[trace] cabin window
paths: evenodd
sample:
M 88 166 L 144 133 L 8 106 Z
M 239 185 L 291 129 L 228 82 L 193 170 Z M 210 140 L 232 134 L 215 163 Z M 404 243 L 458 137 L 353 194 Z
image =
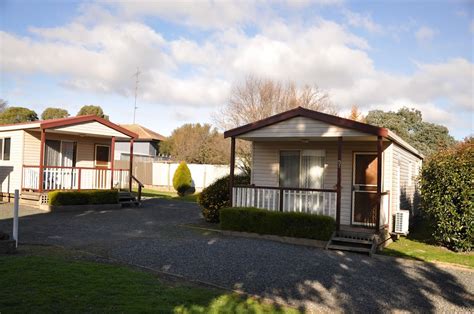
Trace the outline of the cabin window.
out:
M 280 152 L 280 187 L 297 188 L 315 188 L 313 189 L 323 188 L 323 182 L 325 163 L 325 150 L 289 150 Z
M 10 160 L 11 141 L 11 138 L 1 138 L 0 141 L 0 160 L 4 160 L 6 161 Z
M 108 167 L 110 159 L 110 147 L 106 145 L 96 145 L 96 166 L 103 167 Z
M 76 162 L 75 157 L 76 156 L 77 144 L 74 142 L 69 141 L 51 140 L 46 140 L 45 145 L 45 149 L 44 162 L 45 166 L 58 167 L 56 166 L 65 167 L 74 167 Z

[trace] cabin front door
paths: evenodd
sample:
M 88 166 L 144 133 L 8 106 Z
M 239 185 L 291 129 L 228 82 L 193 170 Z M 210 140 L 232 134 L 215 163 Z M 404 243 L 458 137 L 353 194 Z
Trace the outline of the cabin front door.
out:
M 377 153 L 369 152 L 365 152 L 363 153 L 354 153 L 353 164 L 353 170 L 352 205 L 352 224 L 356 225 L 375 226 L 377 205 Z

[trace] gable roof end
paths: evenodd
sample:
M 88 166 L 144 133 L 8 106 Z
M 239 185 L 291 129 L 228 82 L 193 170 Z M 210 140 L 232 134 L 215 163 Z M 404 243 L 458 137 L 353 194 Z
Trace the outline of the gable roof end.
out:
M 424 156 L 416 149 L 398 136 L 393 132 L 386 128 L 379 127 L 372 125 L 355 121 L 348 119 L 300 107 L 288 111 L 277 114 L 264 119 L 241 126 L 224 132 L 224 138 L 236 137 L 252 131 L 256 130 L 284 121 L 297 117 L 305 117 L 311 119 L 318 120 L 333 125 L 362 132 L 365 133 L 386 138 L 396 143 L 413 154 L 424 160 Z
M 388 129 L 379 127 L 347 119 L 324 113 L 311 110 L 302 107 L 298 107 L 288 111 L 280 113 L 264 119 L 242 126 L 224 132 L 224 137 L 234 137 L 271 125 L 296 117 L 304 117 L 324 122 L 345 128 L 352 129 L 365 133 L 371 134 L 384 137 L 388 137 Z

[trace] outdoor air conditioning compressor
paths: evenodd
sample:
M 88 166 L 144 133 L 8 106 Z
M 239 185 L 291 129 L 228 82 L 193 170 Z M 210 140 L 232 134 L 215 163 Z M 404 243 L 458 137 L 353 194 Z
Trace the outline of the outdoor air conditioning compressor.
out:
M 394 231 L 395 229 L 395 233 L 407 235 L 409 231 L 409 221 L 410 211 L 406 210 L 400 210 L 394 214 L 394 218 L 395 226 Z

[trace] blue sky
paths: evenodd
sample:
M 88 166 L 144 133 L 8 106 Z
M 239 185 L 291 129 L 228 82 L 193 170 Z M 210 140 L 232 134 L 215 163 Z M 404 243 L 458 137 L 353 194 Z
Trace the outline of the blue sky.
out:
M 231 88 L 249 74 L 284 81 L 294 81 L 297 85 L 315 84 L 328 93 L 343 115 L 355 103 L 365 112 L 372 109 L 395 110 L 405 105 L 421 110 L 426 120 L 447 125 L 454 137 L 461 138 L 473 133 L 474 45 L 474 3 L 466 1 L 341 1 L 337 0 L 299 1 L 283 0 L 250 2 L 210 1 L 188 2 L 16 1 L 0 1 L 0 98 L 7 100 L 10 105 L 30 107 L 40 113 L 46 106 L 62 107 L 74 115 L 83 104 L 100 104 L 115 123 L 128 123 L 132 122 L 134 80 L 132 76 L 138 66 L 141 70 L 138 101 L 137 122 L 166 135 L 181 124 L 189 122 L 213 122 L 212 116 L 227 102 Z

